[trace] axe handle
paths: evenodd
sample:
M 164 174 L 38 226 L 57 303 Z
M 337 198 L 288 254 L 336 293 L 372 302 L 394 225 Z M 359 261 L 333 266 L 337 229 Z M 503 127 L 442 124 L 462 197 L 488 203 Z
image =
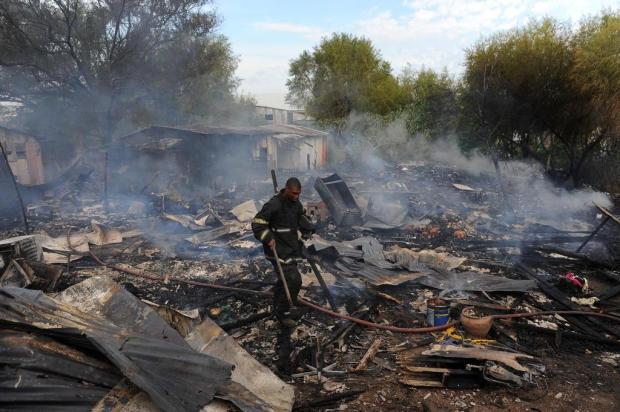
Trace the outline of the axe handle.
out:
M 275 194 L 278 194 L 278 185 L 277 180 L 276 173 L 274 169 L 271 169 L 271 175 L 274 191 Z
M 271 247 L 274 254 L 275 259 L 278 270 L 278 273 L 283 284 L 286 296 L 290 306 L 293 307 L 293 303 L 292 299 L 284 273 L 277 253 L 275 245 Z

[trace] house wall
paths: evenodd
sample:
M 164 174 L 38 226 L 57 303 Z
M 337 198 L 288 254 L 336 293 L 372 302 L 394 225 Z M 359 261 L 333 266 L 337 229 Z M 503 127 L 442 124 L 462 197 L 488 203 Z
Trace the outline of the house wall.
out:
M 304 137 L 295 139 L 285 140 L 269 137 L 267 145 L 269 156 L 269 167 L 274 169 L 298 171 L 320 169 L 326 166 L 327 160 L 327 140 L 326 136 L 313 136 L 311 137 Z
M 234 183 L 242 184 L 260 173 L 268 177 L 268 141 L 264 138 L 236 135 L 197 135 L 189 133 L 168 131 L 158 132 L 153 131 L 144 133 L 139 136 L 132 136 L 134 146 L 124 141 L 115 148 L 111 156 L 111 177 L 113 191 L 134 193 L 149 182 L 148 190 L 169 193 L 175 191 L 182 193 L 186 191 L 193 194 L 206 193 L 211 190 L 220 190 L 226 185 Z M 173 137 L 180 141 L 173 146 L 161 147 L 156 144 L 145 147 L 143 143 Z
M 124 191 L 135 192 L 149 182 L 149 191 L 159 187 L 162 192 L 170 189 L 169 182 L 173 182 L 179 189 L 183 186 L 195 187 L 194 193 L 198 190 L 211 188 L 216 190 L 231 181 L 240 184 L 248 183 L 257 176 L 268 176 L 269 169 L 302 171 L 325 168 L 327 157 L 327 136 L 300 137 L 295 135 L 283 137 L 256 135 L 210 135 L 191 132 L 162 130 L 154 130 L 137 134 L 121 142 L 110 158 L 110 170 L 114 176 L 110 180 L 116 182 L 114 191 L 123 191 L 120 187 L 128 187 Z M 172 146 L 161 146 L 155 143 L 173 137 L 179 141 Z
M 37 185 L 45 183 L 44 171 L 40 144 L 35 137 L 15 131 L 3 128 L 0 128 L 0 140 L 7 154 L 10 167 L 18 182 L 25 185 Z
M 256 112 L 259 119 L 267 124 L 291 124 L 306 123 L 311 121 L 311 118 L 301 111 L 283 109 L 261 106 L 256 106 Z
M 287 124 L 293 121 L 288 114 L 289 110 L 261 106 L 257 106 L 256 109 L 257 114 L 260 120 L 273 124 Z
M 253 151 L 253 160 L 260 164 L 264 164 L 267 170 L 274 169 L 278 169 L 278 164 L 277 160 L 278 154 L 278 147 L 277 142 L 273 138 L 269 136 L 261 137 L 256 139 L 255 147 Z
M 289 119 L 293 118 L 292 119 L 290 123 L 299 124 L 303 124 L 310 123 L 314 120 L 313 119 L 304 113 L 299 111 L 289 111 Z

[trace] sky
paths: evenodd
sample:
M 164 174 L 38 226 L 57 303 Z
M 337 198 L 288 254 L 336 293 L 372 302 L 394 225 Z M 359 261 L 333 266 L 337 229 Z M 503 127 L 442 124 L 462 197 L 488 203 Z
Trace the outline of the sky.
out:
M 350 0 L 278 1 L 272 0 L 214 0 L 214 7 L 222 20 L 218 31 L 230 40 L 234 54 L 239 58 L 237 76 L 240 80 L 239 93 L 254 96 L 259 105 L 286 107 L 285 100 L 289 62 L 297 57 L 305 50 L 310 50 L 331 33 L 344 32 L 368 38 L 392 66 L 394 74 L 399 74 L 408 63 L 415 69 L 423 67 L 439 70 L 446 68 L 455 75 L 461 74 L 465 49 L 494 32 L 524 25 L 531 19 L 549 16 L 571 24 L 577 23 L 585 16 L 597 14 L 605 8 L 620 9 L 620 0 L 574 0 L 570 1 L 544 0 L 388 0 L 380 1 Z

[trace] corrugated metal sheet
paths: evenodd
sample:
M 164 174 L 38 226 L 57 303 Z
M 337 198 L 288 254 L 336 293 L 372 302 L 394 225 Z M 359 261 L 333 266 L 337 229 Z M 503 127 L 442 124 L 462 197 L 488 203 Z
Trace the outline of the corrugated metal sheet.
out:
M 48 337 L 18 331 L 0 330 L 0 393 L 0 409 L 43 410 L 88 410 L 114 386 L 121 380 L 122 376 L 111 363 L 89 356 L 78 350 Z
M 91 314 L 104 317 L 123 329 L 135 331 L 154 337 L 161 338 L 187 348 L 192 348 L 197 351 L 225 361 L 237 366 L 233 372 L 230 382 L 219 387 L 215 395 L 217 398 L 226 399 L 243 411 L 282 411 L 291 409 L 294 399 L 293 389 L 280 380 L 267 368 L 256 361 L 216 324 L 208 318 L 194 330 L 186 340 L 161 317 L 161 313 L 147 305 L 105 275 L 88 279 L 65 290 L 58 296 L 58 300 L 82 308 Z M 142 395 L 136 393 L 127 403 L 138 402 L 144 406 L 149 403 L 141 399 Z M 120 389 L 120 394 L 127 392 Z
M 295 397 L 294 388 L 281 380 L 268 368 L 257 361 L 237 343 L 235 339 L 228 335 L 211 319 L 205 318 L 203 322 L 194 329 L 186 338 L 189 344 L 196 350 L 230 362 L 236 366 L 232 375 L 232 384 L 227 388 L 228 396 L 224 399 L 229 399 L 244 411 L 259 410 L 264 411 L 283 412 L 292 410 Z
M 223 155 L 226 151 L 237 151 L 231 144 L 240 147 L 246 144 L 254 157 L 247 159 L 256 161 L 260 160 L 268 162 L 268 168 L 295 170 L 305 170 L 323 168 L 326 162 L 327 133 L 322 131 L 301 126 L 285 124 L 278 124 L 250 127 L 226 127 L 197 125 L 180 127 L 160 126 L 153 126 L 133 133 L 122 138 L 121 143 L 138 150 L 147 152 L 188 151 L 196 150 L 196 144 L 204 141 L 210 152 L 220 151 Z M 261 148 L 267 148 L 267 158 L 261 158 Z M 225 143 L 228 147 L 218 146 Z
M 215 126 L 200 124 L 185 126 L 166 126 L 158 125 L 149 127 L 135 132 L 121 138 L 122 141 L 130 143 L 140 135 L 169 135 L 173 134 L 180 135 L 187 134 L 199 136 L 231 136 L 229 135 L 255 137 L 274 135 L 287 135 L 301 137 L 328 136 L 328 133 L 322 131 L 301 126 L 285 124 L 273 124 L 257 126 Z
M 155 404 L 164 411 L 196 411 L 213 399 L 216 390 L 230 383 L 232 366 L 228 363 L 194 351 L 186 345 L 124 329 L 100 316 L 88 313 L 54 299 L 38 291 L 7 287 L 0 289 L 0 325 L 10 325 L 14 328 L 33 331 L 43 335 L 62 336 L 63 342 L 71 341 L 71 345 L 90 350 L 95 349 L 106 357 L 126 377 L 134 384 L 147 393 Z M 142 325 L 147 325 L 150 320 L 146 320 Z M 115 306 L 120 310 L 122 306 Z
M 340 258 L 333 265 L 342 272 L 351 277 L 362 277 L 371 284 L 376 286 L 385 285 L 398 285 L 408 281 L 416 280 L 432 272 L 429 271 L 414 272 L 399 270 L 392 270 L 382 269 L 370 264 L 353 260 L 348 258 Z

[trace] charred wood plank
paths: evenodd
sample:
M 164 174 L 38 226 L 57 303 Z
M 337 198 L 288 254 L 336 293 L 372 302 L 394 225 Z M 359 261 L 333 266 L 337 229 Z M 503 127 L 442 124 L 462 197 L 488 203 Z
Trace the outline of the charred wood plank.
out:
M 315 410 L 314 408 L 326 406 L 338 401 L 356 396 L 366 391 L 366 389 L 357 389 L 335 394 L 325 396 L 308 402 L 294 407 L 293 410 L 296 411 L 311 410 Z
M 257 313 L 248 317 L 239 319 L 235 321 L 226 323 L 219 325 L 224 331 L 228 331 L 234 329 L 251 324 L 258 321 L 268 317 L 272 315 L 272 311 L 266 311 L 264 312 Z
M 566 338 L 578 340 L 583 340 L 611 346 L 613 347 L 620 348 L 620 341 L 611 338 L 599 337 L 589 335 L 577 332 L 562 330 L 562 338 Z M 520 328 L 554 336 L 556 336 L 557 330 L 537 326 L 520 322 L 509 322 L 505 321 L 501 323 L 513 327 Z
M 517 263 L 517 266 L 523 274 L 525 274 L 527 277 L 536 281 L 541 289 L 549 296 L 556 300 L 561 305 L 570 310 L 582 310 L 578 305 L 572 303 L 566 295 L 522 263 Z M 601 337 L 601 335 L 589 326 L 587 323 L 573 317 L 566 316 L 566 318 L 569 322 L 590 335 Z M 620 337 L 620 333 L 597 319 L 591 317 L 587 317 L 588 321 L 606 331 L 617 337 Z
M 613 287 L 602 293 L 597 296 L 601 301 L 604 301 L 610 299 L 614 297 L 620 293 L 620 285 L 616 285 L 618 286 Z
M 311 268 L 319 282 L 323 292 L 324 296 L 329 303 L 333 311 L 338 312 L 337 306 L 331 293 L 325 281 L 315 263 L 312 258 L 307 259 L 307 260 Z
M 608 263 L 592 259 L 585 254 L 571 251 L 555 247 L 549 246 L 542 246 L 537 248 L 537 250 L 546 253 L 553 253 L 565 256 L 571 258 L 575 259 L 582 260 L 593 266 L 606 268 L 609 269 L 613 269 L 614 267 Z
M 338 341 L 343 340 L 356 329 L 359 325 L 354 322 L 346 320 L 341 323 L 336 329 L 322 344 L 324 349 Z M 316 341 L 312 341 L 312 342 L 300 349 L 297 355 L 297 359 L 306 359 L 316 348 Z M 374 306 L 370 308 L 365 308 L 366 301 L 360 305 L 359 309 L 353 312 L 352 315 L 365 320 Z
M 584 241 L 576 250 L 576 252 L 580 252 L 586 245 L 589 241 L 593 239 L 596 235 L 602 228 L 611 218 L 610 216 L 606 216 L 603 220 L 593 231 Z
M 379 349 L 382 344 L 381 338 L 376 338 L 366 352 L 358 364 L 353 370 L 353 372 L 360 372 L 366 370 L 369 362 L 372 360 L 379 350 Z
M 233 296 L 236 296 L 237 294 L 238 293 L 234 292 L 216 293 L 218 292 L 214 293 L 214 294 L 203 301 L 202 304 L 205 307 L 211 306 L 221 301 Z

